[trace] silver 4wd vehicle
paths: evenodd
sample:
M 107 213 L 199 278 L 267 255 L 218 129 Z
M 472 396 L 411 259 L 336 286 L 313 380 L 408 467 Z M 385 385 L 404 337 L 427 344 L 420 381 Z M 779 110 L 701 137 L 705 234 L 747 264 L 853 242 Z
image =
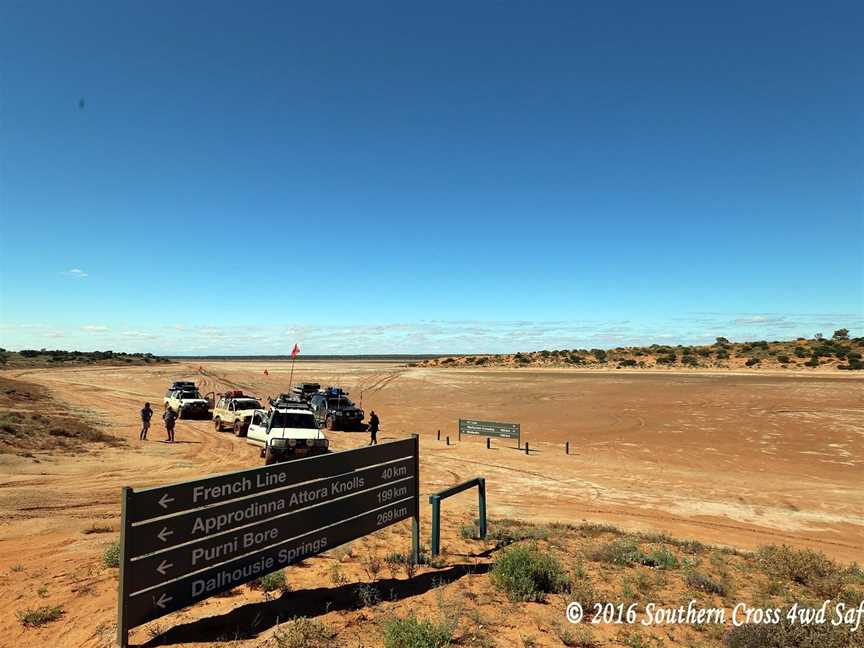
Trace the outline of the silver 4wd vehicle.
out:
M 261 447 L 261 455 L 265 460 L 265 464 L 269 464 L 328 452 L 329 442 L 325 435 L 317 426 L 314 415 L 308 408 L 300 405 L 283 408 L 275 406 L 268 410 L 256 410 L 253 414 L 247 433 L 247 442 Z
M 178 419 L 186 417 L 194 417 L 209 418 L 209 405 L 207 400 L 203 398 L 197 388 L 185 387 L 181 389 L 169 389 L 164 398 L 164 405 L 166 410 L 169 409 L 173 410 Z
M 254 412 L 262 408 L 261 403 L 254 397 L 246 395 L 239 391 L 222 393 L 214 405 L 212 416 L 216 431 L 222 431 L 226 426 L 233 431 L 236 436 L 245 437 Z
M 333 387 L 328 388 L 312 396 L 310 402 L 317 422 L 329 430 L 354 430 L 363 428 L 362 422 L 365 413 L 348 398 L 348 393 L 339 388 Z

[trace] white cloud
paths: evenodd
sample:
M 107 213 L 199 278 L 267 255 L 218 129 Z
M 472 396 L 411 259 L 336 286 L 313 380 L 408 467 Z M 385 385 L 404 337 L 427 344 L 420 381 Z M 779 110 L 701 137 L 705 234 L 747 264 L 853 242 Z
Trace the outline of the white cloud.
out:
M 100 325 L 85 325 L 81 327 L 81 330 L 88 332 L 105 332 L 110 330 L 108 326 Z
M 86 272 L 78 268 L 73 268 L 61 273 L 66 276 L 79 279 L 85 278 L 89 276 Z

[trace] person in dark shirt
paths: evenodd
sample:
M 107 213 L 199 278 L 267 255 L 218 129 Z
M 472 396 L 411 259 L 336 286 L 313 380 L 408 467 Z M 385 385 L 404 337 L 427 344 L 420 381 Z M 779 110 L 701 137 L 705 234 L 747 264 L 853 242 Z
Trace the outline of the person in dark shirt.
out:
M 168 438 L 166 439 L 170 443 L 174 443 L 174 432 L 176 417 L 176 415 L 171 408 L 166 408 L 163 418 L 165 425 Z
M 371 437 L 370 443 L 369 445 L 377 444 L 377 433 L 379 429 L 379 419 L 375 412 L 371 411 L 370 415 L 369 424 L 369 429 Z
M 139 440 L 146 440 L 153 412 L 149 402 L 146 402 L 140 413 L 142 424 L 142 428 L 140 433 Z

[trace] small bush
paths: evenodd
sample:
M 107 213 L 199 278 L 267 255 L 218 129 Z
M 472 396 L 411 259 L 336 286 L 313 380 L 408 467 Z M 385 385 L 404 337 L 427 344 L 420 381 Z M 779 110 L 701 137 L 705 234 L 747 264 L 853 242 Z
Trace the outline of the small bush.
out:
M 491 579 L 494 585 L 506 592 L 511 601 L 542 601 L 547 593 L 558 593 L 566 590 L 570 585 L 570 580 L 560 563 L 554 556 L 541 552 L 533 545 L 513 547 L 496 559 L 491 571 Z
M 102 559 L 103 565 L 110 568 L 118 568 L 119 566 L 121 549 L 119 541 L 117 541 L 106 546 L 103 552 Z
M 708 593 L 722 596 L 726 596 L 728 592 L 726 585 L 705 574 L 698 572 L 689 572 L 686 576 L 686 583 L 695 589 Z
M 643 552 L 635 541 L 628 539 L 618 539 L 600 546 L 593 551 L 591 555 L 591 560 L 622 566 L 630 566 L 636 564 L 646 564 L 649 559 L 647 555 Z
M 287 583 L 284 570 L 277 570 L 253 580 L 249 585 L 252 589 L 258 589 L 267 592 L 278 590 L 283 590 L 287 588 Z
M 724 637 L 724 643 L 729 648 L 850 648 L 863 645 L 860 636 L 856 637 L 851 631 L 852 626 L 844 624 L 834 626 L 830 622 L 822 624 L 803 624 L 790 622 L 786 616 L 787 610 L 781 608 L 779 624 L 746 624 L 731 628 Z
M 303 617 L 298 617 L 281 626 L 274 635 L 277 648 L 326 648 L 331 645 L 334 633 L 320 622 Z
M 384 648 L 443 648 L 451 645 L 452 641 L 453 629 L 451 625 L 445 621 L 435 622 L 428 620 L 418 620 L 413 614 L 407 617 L 390 619 L 384 623 Z
M 666 547 L 662 547 L 654 550 L 648 555 L 648 558 L 651 566 L 666 570 L 679 568 L 679 562 L 675 555 Z
M 824 584 L 826 580 L 837 576 L 841 573 L 839 567 L 820 552 L 807 549 L 800 550 L 785 545 L 781 546 L 768 546 L 760 548 L 757 553 L 757 560 L 760 568 L 768 574 L 775 577 L 793 581 L 805 586 Z
M 751 367 L 757 365 L 761 362 L 758 358 L 749 358 L 745 363 L 746 366 Z
M 371 607 L 381 602 L 380 593 L 376 587 L 366 583 L 358 585 L 355 589 L 355 592 L 357 604 L 359 608 Z
M 783 363 L 781 364 L 786 364 L 790 362 L 790 360 L 789 356 L 785 355 L 778 355 L 777 358 L 778 362 Z
M 659 356 L 656 361 L 659 364 L 674 364 L 677 359 L 675 354 L 671 352 L 671 354 Z M 719 358 L 719 353 L 718 356 Z
M 38 627 L 54 621 L 60 618 L 64 612 L 62 606 L 43 606 L 38 608 L 27 608 L 16 612 L 16 616 L 21 623 L 26 627 Z

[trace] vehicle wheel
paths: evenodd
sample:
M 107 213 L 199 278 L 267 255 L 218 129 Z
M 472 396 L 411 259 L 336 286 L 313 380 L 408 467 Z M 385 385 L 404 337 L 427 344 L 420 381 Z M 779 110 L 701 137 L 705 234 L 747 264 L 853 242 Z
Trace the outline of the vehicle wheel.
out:
M 222 430 L 222 424 L 220 419 L 215 417 L 214 422 L 214 427 L 217 432 L 221 432 Z
M 271 465 L 277 463 L 277 459 L 274 457 L 269 448 L 267 448 L 265 452 L 265 465 Z
M 334 417 L 330 416 L 328 416 L 325 422 L 325 426 L 327 430 L 332 431 L 335 429 L 335 422 Z
M 233 431 L 235 436 L 240 437 L 245 436 L 243 429 L 243 425 L 241 421 L 238 420 L 233 423 Z

